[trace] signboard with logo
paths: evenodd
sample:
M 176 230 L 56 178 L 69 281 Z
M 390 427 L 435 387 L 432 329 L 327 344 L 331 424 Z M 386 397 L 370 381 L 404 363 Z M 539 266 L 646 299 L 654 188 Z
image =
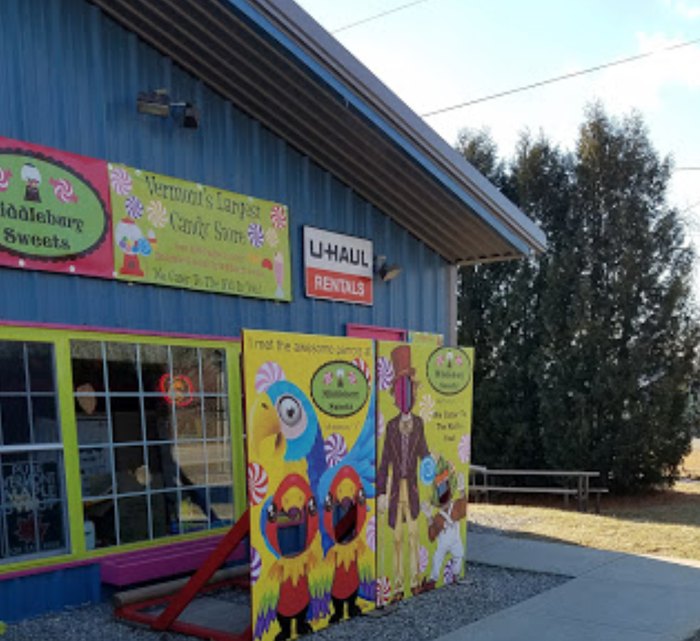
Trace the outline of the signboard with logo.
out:
M 114 225 L 114 268 L 118 279 L 258 298 L 288 301 L 292 299 L 288 232 L 289 217 L 287 208 L 283 205 L 121 165 L 109 165 L 109 173 Z
M 111 278 L 113 270 L 109 197 L 105 162 L 5 138 L 0 138 L 0 265 L 17 268 Z
M 464 570 L 472 397 L 472 376 L 473 350 L 414 343 L 378 342 L 377 347 L 377 392 L 378 404 L 377 427 L 377 603 L 383 606 L 456 581 Z
M 311 227 L 304 226 L 304 253 L 305 289 L 307 297 L 367 305 L 373 305 L 373 246 L 370 240 L 349 236 Z
M 253 638 L 267 640 L 294 638 L 372 609 L 375 602 L 375 446 L 374 344 L 370 340 L 244 330 L 243 343 L 248 460 L 248 492 L 250 513 L 251 577 Z

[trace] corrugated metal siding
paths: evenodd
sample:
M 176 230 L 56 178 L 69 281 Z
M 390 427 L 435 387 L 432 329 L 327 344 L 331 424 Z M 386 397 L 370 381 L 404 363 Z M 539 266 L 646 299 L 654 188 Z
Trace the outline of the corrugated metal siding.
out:
M 0 320 L 32 321 L 218 335 L 239 335 L 241 328 L 250 327 L 342 335 L 347 322 L 411 328 L 448 334 L 448 263 L 302 154 L 234 107 L 83 0 L 4 0 L 0 32 L 0 134 L 94 157 L 103 158 L 287 204 L 290 208 L 294 302 L 285 304 L 166 288 L 5 269 L 0 270 Z M 305 299 L 303 292 L 302 226 L 306 224 L 373 239 L 376 253 L 402 265 L 403 273 L 392 283 L 377 282 L 373 308 Z M 166 87 L 175 99 L 191 100 L 201 108 L 201 125 L 199 130 L 181 129 L 172 121 L 136 114 L 135 103 L 138 91 Z
M 100 568 L 99 564 L 94 564 L 9 579 L 0 581 L 0 620 L 11 623 L 41 615 L 47 612 L 60 610 L 66 607 L 101 602 Z M 8 638 L 13 638 L 10 632 Z

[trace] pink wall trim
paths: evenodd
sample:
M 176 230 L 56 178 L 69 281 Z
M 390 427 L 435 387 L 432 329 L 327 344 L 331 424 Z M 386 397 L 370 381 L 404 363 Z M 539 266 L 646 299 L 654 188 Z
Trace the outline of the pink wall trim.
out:
M 108 327 L 45 323 L 40 322 L 0 320 L 0 326 L 32 328 L 105 333 L 142 336 L 150 336 L 200 340 L 207 340 L 233 342 L 241 342 L 241 337 L 210 335 L 205 335 L 170 332 L 154 331 L 143 329 L 113 328 Z
M 197 560 L 202 555 L 206 556 L 218 543 L 224 535 L 217 535 L 195 540 L 166 544 L 129 552 L 120 552 L 96 558 L 64 562 L 5 573 L 0 573 L 0 582 L 11 579 L 68 569 L 88 565 L 100 565 L 103 578 L 115 577 L 117 576 L 119 566 L 124 566 L 124 570 L 132 576 L 136 575 L 136 581 L 145 579 L 138 578 L 139 573 L 129 569 L 129 565 L 138 563 L 153 564 L 163 557 L 168 557 L 168 572 L 159 574 L 176 574 L 193 568 L 184 560 L 191 553 L 195 553 Z M 236 548 L 228 560 L 242 560 L 246 557 L 244 544 Z M 175 566 L 171 566 L 171 560 L 179 556 L 183 558 Z

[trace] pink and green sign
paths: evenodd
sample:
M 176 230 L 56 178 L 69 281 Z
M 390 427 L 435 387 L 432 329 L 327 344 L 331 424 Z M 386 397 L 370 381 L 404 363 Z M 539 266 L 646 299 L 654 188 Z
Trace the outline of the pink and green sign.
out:
M 105 162 L 0 137 L 0 265 L 24 269 L 50 271 L 108 278 L 112 277 L 113 267 L 108 187 Z
M 258 199 L 117 164 L 110 164 L 108 168 L 113 216 L 114 270 L 118 279 L 250 297 L 291 301 L 291 286 L 289 238 L 289 215 L 286 207 L 278 203 Z

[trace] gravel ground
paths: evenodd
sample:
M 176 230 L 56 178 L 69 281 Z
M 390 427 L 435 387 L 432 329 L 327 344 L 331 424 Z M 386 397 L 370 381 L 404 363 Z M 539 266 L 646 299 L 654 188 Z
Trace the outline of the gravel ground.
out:
M 569 579 L 561 576 L 520 571 L 470 564 L 463 583 L 422 595 L 396 606 L 380 616 L 366 616 L 333 626 L 314 635 L 315 641 L 337 641 L 380 638 L 384 641 L 428 641 L 559 585 Z M 194 638 L 181 635 L 157 633 L 127 625 L 113 619 L 111 605 L 104 604 L 73 609 L 59 614 L 49 615 L 9 626 L 3 641 L 46 641 L 53 639 L 72 641 L 167 641 L 186 641 Z M 247 595 L 234 596 L 230 593 L 219 595 L 227 600 L 248 599 Z

